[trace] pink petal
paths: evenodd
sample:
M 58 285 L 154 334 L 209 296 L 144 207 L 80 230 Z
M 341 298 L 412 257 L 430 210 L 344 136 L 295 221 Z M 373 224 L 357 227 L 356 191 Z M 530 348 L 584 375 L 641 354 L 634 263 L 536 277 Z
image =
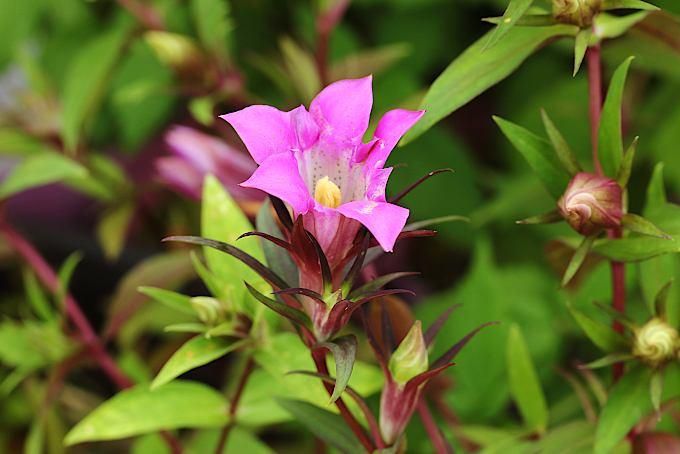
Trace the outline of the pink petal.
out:
M 373 136 L 380 141 L 372 149 L 368 157 L 369 166 L 378 165 L 382 167 L 386 161 L 389 155 L 403 135 L 420 119 L 425 112 L 424 110 L 417 111 L 413 111 L 402 109 L 396 109 L 386 112 L 380 120 Z
M 288 151 L 296 147 L 296 135 L 291 120 L 291 112 L 283 112 L 271 106 L 259 105 L 253 105 L 239 111 L 219 116 L 234 128 L 256 162 L 260 164 L 271 155 Z
M 299 149 L 306 150 L 315 144 L 319 136 L 319 128 L 312 116 L 305 108 L 304 106 L 300 106 L 290 112 L 290 113 Z
M 392 252 L 397 237 L 404 227 L 409 214 L 409 210 L 399 206 L 385 202 L 379 202 L 368 200 L 362 200 L 360 201 L 355 201 L 344 204 L 337 208 L 340 213 L 349 218 L 356 220 L 368 228 L 381 246 L 386 252 Z
M 359 142 L 367 129 L 372 105 L 372 75 L 364 78 L 341 80 L 331 84 L 321 91 L 310 104 L 310 112 L 320 126 L 324 135 L 342 141 Z
M 306 186 L 299 173 L 297 162 L 291 152 L 285 152 L 271 155 L 263 161 L 247 181 L 241 183 L 241 186 L 258 189 L 281 199 L 291 205 L 296 214 L 305 214 L 313 205 L 313 201 Z
M 369 171 L 367 180 L 368 182 L 366 190 L 366 198 L 370 200 L 382 202 L 386 202 L 385 193 L 386 187 L 388 180 L 393 168 L 389 167 L 390 168 L 375 168 L 367 170 Z

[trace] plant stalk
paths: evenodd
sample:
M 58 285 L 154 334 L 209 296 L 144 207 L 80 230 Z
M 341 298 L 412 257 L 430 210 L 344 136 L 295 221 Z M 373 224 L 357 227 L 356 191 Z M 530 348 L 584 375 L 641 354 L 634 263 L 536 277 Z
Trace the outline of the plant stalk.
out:
M 453 451 L 444 438 L 435 421 L 425 401 L 424 397 L 422 397 L 417 404 L 417 409 L 419 416 L 437 454 L 452 454 Z
M 222 430 L 215 452 L 217 454 L 221 454 L 225 448 L 230 433 L 235 424 L 235 417 L 240 400 L 248 380 L 255 367 L 255 362 L 251 355 L 247 360 L 241 374 L 229 407 L 229 420 Z

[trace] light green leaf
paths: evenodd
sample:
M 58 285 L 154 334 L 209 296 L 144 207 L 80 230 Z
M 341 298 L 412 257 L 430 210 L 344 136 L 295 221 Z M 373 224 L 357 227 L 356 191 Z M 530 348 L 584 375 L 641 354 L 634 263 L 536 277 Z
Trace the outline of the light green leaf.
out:
M 628 184 L 631 175 L 634 159 L 636 153 L 637 145 L 639 139 L 640 138 L 636 136 L 631 144 L 626 151 L 623 156 L 622 162 L 619 168 L 616 179 L 619 184 L 622 188 L 626 188 Z
M 217 179 L 209 175 L 204 181 L 202 214 L 201 219 L 201 231 L 203 237 L 234 245 L 261 262 L 266 263 L 260 240 L 256 237 L 248 237 L 235 242 L 241 234 L 254 230 L 246 216 Z M 214 296 L 232 302 L 239 311 L 249 311 L 251 316 L 261 309 L 248 294 L 244 284 L 244 280 L 260 291 L 265 291 L 268 287 L 262 278 L 243 263 L 223 252 L 207 247 L 203 247 L 204 253 L 208 267 L 221 285 L 220 293 Z
M 73 152 L 78 144 L 80 136 L 89 117 L 94 114 L 95 109 L 106 89 L 106 85 L 127 41 L 132 25 L 130 21 L 126 21 L 115 28 L 100 35 L 90 42 L 85 44 L 72 61 L 65 77 L 65 84 L 61 98 L 63 103 L 62 134 L 66 149 Z
M 603 9 L 607 10 L 614 9 L 639 9 L 641 10 L 656 11 L 660 9 L 654 5 L 641 0 L 604 0 L 603 5 Z
M 75 251 L 69 255 L 58 270 L 58 288 L 55 296 L 58 302 L 63 305 L 63 302 L 69 290 L 71 278 L 76 268 L 83 258 L 83 254 L 79 251 Z
M 612 452 L 613 448 L 623 439 L 631 428 L 653 409 L 649 393 L 649 385 L 651 372 L 648 368 L 631 369 L 619 380 L 610 393 L 607 401 L 600 415 L 596 432 L 594 454 L 606 454 Z
M 329 72 L 331 80 L 335 80 L 364 77 L 368 74 L 376 75 L 388 69 L 410 54 L 412 48 L 406 43 L 396 43 L 373 49 L 362 50 L 351 54 L 343 59 L 333 64 Z
M 649 212 L 654 211 L 664 206 L 667 202 L 666 190 L 665 189 L 663 172 L 664 164 L 660 162 L 655 165 L 650 181 L 647 187 L 646 195 L 645 208 L 644 214 L 647 215 Z
M 579 31 L 576 26 L 559 25 L 547 27 L 513 27 L 498 44 L 484 52 L 482 50 L 492 31 L 479 39 L 454 60 L 435 81 L 425 96 L 420 107 L 428 112 L 405 136 L 402 144 L 408 143 L 426 131 L 436 123 L 515 71 L 523 61 L 548 40 L 562 36 L 573 36 Z
M 90 441 L 119 439 L 157 431 L 187 428 L 221 427 L 228 422 L 227 413 L 228 403 L 222 395 L 208 386 L 199 383 L 186 381 L 175 381 L 152 391 L 145 384 L 121 392 L 99 406 L 76 425 L 65 437 L 65 444 L 70 445 Z
M 605 102 L 603 106 L 600 123 L 598 137 L 598 145 L 599 157 L 604 173 L 612 178 L 616 178 L 618 172 L 623 158 L 623 148 L 621 128 L 621 109 L 624 87 L 628 69 L 633 58 L 629 56 L 617 69 L 612 77 Z
M 295 41 L 288 37 L 284 37 L 280 40 L 279 44 L 288 74 L 294 85 L 299 97 L 306 103 L 310 101 L 319 91 L 321 87 L 321 82 L 314 61 L 310 53 L 301 48 Z
M 0 154 L 7 156 L 28 156 L 49 150 L 49 147 L 38 139 L 20 130 L 7 127 L 0 127 Z
M 506 360 L 510 390 L 514 400 L 518 407 L 527 428 L 533 432 L 542 433 L 546 430 L 548 422 L 548 409 L 543 391 L 527 346 L 521 331 L 517 325 L 512 325 L 509 331 L 506 353 Z
M 572 421 L 553 429 L 539 440 L 537 452 L 556 454 L 583 453 L 587 452 L 592 448 L 592 444 L 594 440 L 594 429 L 593 424 L 587 421 Z
M 336 367 L 335 380 L 335 386 L 330 401 L 335 402 L 343 393 L 349 381 L 356 358 L 357 344 L 357 339 L 355 335 L 352 334 L 340 337 L 331 341 L 320 343 L 319 346 L 323 347 L 332 352 Z
M 87 176 L 87 170 L 76 162 L 62 155 L 52 152 L 47 151 L 42 153 L 32 155 L 21 162 L 5 179 L 0 186 L 0 197 L 5 198 L 28 189 L 53 183 L 62 181 L 69 178 L 75 178 Z
M 589 41 L 591 37 L 591 31 L 587 29 L 581 31 L 575 36 L 574 59 L 574 63 L 573 76 L 576 76 L 579 70 L 587 50 Z
M 591 248 L 596 237 L 594 235 L 589 237 L 584 237 L 581 243 L 575 251 L 569 262 L 561 283 L 562 286 L 566 286 L 576 274 L 585 260 Z
M 533 0 L 510 0 L 509 4 L 502 17 L 499 23 L 485 44 L 484 49 L 485 50 L 489 49 L 501 40 L 525 13 L 533 3 Z
M 494 120 L 508 139 L 523 156 L 550 193 L 554 199 L 558 199 L 562 194 L 566 188 L 569 182 L 569 175 L 560 163 L 550 143 L 539 137 L 522 127 L 501 118 L 493 116 Z
M 349 454 L 359 453 L 364 451 L 355 436 L 343 421 L 341 417 L 306 402 L 288 399 L 276 399 L 277 403 L 287 411 L 309 431 L 330 445 L 344 453 Z
M 179 348 L 165 364 L 151 384 L 151 389 L 154 390 L 188 371 L 211 362 L 242 346 L 244 342 L 236 340 L 232 338 L 218 337 L 214 337 L 208 338 L 202 335 L 198 335 L 185 343 Z
M 22 269 L 23 281 L 28 301 L 34 311 L 41 319 L 46 321 L 54 318 L 55 314 L 49 301 L 37 279 L 33 271 L 30 268 L 26 267 Z
M 668 239 L 640 236 L 642 237 L 631 237 L 619 239 L 604 239 L 596 241 L 592 251 L 609 259 L 617 261 L 632 262 L 646 260 L 664 254 L 680 252 L 680 242 L 676 239 Z
M 574 153 L 560 132 L 549 117 L 546 111 L 542 109 L 541 112 L 542 120 L 546 131 L 559 160 L 567 172 L 571 175 L 573 175 L 581 171 L 581 168 L 576 158 Z
M 572 315 L 578 324 L 591 341 L 602 350 L 608 353 L 619 352 L 628 348 L 623 338 L 610 327 L 589 317 L 569 304 L 567 305 Z
M 623 16 L 616 16 L 604 13 L 601 13 L 595 16 L 593 28 L 595 35 L 600 39 L 608 38 L 610 39 L 618 37 L 622 35 L 639 22 L 646 18 L 649 13 L 648 11 L 641 11 L 639 12 Z
M 62 332 L 60 321 L 56 320 L 45 322 L 26 321 L 22 323 L 8 320 L 0 323 L 0 363 L 12 367 L 20 368 L 26 370 L 34 370 L 48 365 L 57 363 L 71 353 L 73 344 Z
M 625 213 L 622 219 L 622 225 L 626 228 L 634 232 L 644 235 L 671 240 L 672 238 L 665 233 L 650 221 L 641 216 L 630 213 Z
M 125 243 L 128 227 L 134 213 L 135 206 L 130 202 L 116 206 L 104 213 L 97 226 L 97 234 L 99 242 L 104 252 L 105 257 L 109 260 L 115 260 L 119 255 Z
M 268 241 L 263 241 L 262 245 L 266 260 L 269 266 L 275 273 L 283 278 L 285 282 L 292 283 L 298 282 L 298 270 L 289 253 L 282 248 Z M 272 206 L 270 201 L 266 200 L 262 205 L 257 215 L 256 222 L 257 230 L 264 233 L 283 239 L 283 235 L 272 212 Z
M 196 313 L 191 306 L 190 297 L 179 293 L 164 289 L 153 287 L 139 287 L 138 291 L 146 295 L 156 301 L 183 313 L 190 315 L 195 315 Z

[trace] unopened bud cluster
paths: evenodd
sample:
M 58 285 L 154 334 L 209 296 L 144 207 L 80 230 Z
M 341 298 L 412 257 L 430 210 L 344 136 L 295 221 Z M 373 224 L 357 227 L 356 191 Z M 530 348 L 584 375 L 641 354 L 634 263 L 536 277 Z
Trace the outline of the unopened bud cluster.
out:
M 623 216 L 622 201 L 622 187 L 614 180 L 603 176 L 582 172 L 575 175 L 570 182 L 564 194 L 558 201 L 558 208 L 560 213 L 573 229 L 585 236 L 593 235 L 604 229 L 619 227 Z
M 603 0 L 552 0 L 553 16 L 558 22 L 569 24 L 576 25 L 582 28 L 588 27 L 592 24 L 594 16 L 599 13 L 602 8 Z
M 635 332 L 635 337 L 633 351 L 634 355 L 650 365 L 655 367 L 663 364 L 677 357 L 680 350 L 680 337 L 678 331 L 660 318 L 653 318 Z

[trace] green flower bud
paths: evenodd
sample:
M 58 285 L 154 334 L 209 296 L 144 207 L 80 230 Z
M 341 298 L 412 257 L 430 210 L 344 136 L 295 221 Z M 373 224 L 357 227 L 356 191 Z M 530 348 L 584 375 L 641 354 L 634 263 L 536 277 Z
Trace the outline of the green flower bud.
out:
M 149 31 L 144 34 L 144 39 L 154 52 L 160 61 L 169 66 L 179 71 L 185 71 L 200 68 L 203 60 L 203 56 L 201 51 L 192 39 L 182 35 L 163 31 Z
M 674 358 L 677 354 L 680 347 L 680 337 L 677 330 L 659 318 L 653 318 L 640 328 L 635 331 L 633 354 L 649 365 L 656 367 Z
M 424 372 L 428 369 L 428 353 L 420 321 L 416 321 L 411 328 L 391 357 L 389 363 L 389 369 L 395 381 L 402 385 L 409 381 L 412 378 Z
M 197 314 L 198 318 L 207 325 L 214 326 L 224 321 L 226 317 L 226 312 L 224 307 L 221 302 L 214 298 L 210 297 L 198 296 L 190 299 L 190 303 Z
M 576 25 L 582 28 L 588 27 L 592 24 L 594 16 L 601 11 L 603 0 L 552 0 L 553 12 L 553 16 L 558 22 Z

